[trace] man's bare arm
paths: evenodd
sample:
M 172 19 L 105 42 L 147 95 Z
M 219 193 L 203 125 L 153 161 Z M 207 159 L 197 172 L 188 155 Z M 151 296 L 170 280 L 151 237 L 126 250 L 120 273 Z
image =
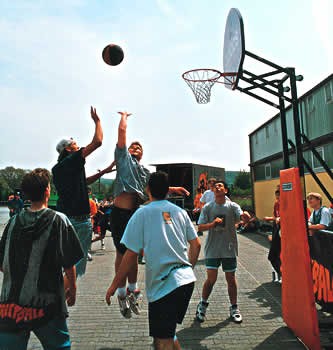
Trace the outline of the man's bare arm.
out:
M 72 267 L 65 269 L 64 270 L 67 279 L 66 284 L 66 288 L 65 293 L 66 299 L 68 306 L 72 306 L 75 304 L 76 298 L 76 268 L 77 267 L 73 266 Z
M 169 193 L 174 193 L 176 194 L 189 196 L 190 194 L 189 190 L 188 192 L 184 187 L 169 187 Z
M 120 266 L 118 271 L 106 293 L 106 301 L 109 306 L 111 302 L 111 298 L 115 293 L 115 292 L 119 286 L 119 283 L 127 276 L 129 271 L 130 271 L 136 266 L 137 262 L 138 254 L 128 249 L 124 255 Z
M 328 227 L 322 224 L 313 224 L 309 223 L 308 228 L 311 230 L 315 230 L 317 231 L 322 230 L 326 230 L 327 228 Z
M 87 185 L 89 185 L 93 183 L 99 179 L 99 178 L 108 173 L 110 173 L 117 170 L 113 167 L 115 167 L 116 163 L 114 160 L 111 164 L 111 165 L 95 174 L 86 178 Z
M 198 226 L 198 230 L 201 231 L 206 231 L 217 226 L 217 225 L 222 223 L 223 221 L 222 219 L 217 217 L 218 218 L 215 218 L 213 222 L 205 224 L 199 224 Z
M 127 126 L 127 120 L 131 113 L 125 112 L 118 112 L 121 116 L 120 122 L 118 128 L 118 139 L 117 144 L 119 148 L 123 148 L 126 146 Z
M 189 260 L 193 268 L 196 265 L 199 255 L 201 248 L 201 243 L 199 238 L 198 237 L 194 239 L 189 241 L 189 246 L 190 244 L 188 256 L 189 254 Z
M 90 144 L 89 144 L 84 148 L 82 152 L 82 156 L 85 158 L 91 154 L 93 152 L 99 147 L 102 145 L 103 137 L 103 132 L 100 120 L 98 116 L 95 108 L 91 107 L 90 113 L 93 120 L 95 124 L 95 132 L 92 140 Z

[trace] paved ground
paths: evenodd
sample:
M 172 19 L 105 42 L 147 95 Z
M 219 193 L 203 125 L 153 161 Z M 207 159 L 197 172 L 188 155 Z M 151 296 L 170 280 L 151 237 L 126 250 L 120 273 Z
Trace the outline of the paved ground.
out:
M 200 297 L 202 285 L 205 277 L 205 269 L 202 256 L 195 269 L 198 281 L 183 325 L 178 328 L 177 334 L 184 350 L 237 349 L 275 350 L 280 349 L 293 350 L 304 349 L 303 345 L 297 340 L 285 325 L 281 316 L 280 285 L 271 283 L 271 269 L 267 261 L 268 243 L 267 238 L 255 234 L 239 235 L 240 250 L 238 274 L 239 288 L 239 304 L 245 321 L 240 325 L 233 324 L 228 318 L 228 300 L 225 281 L 222 272 L 211 296 L 206 322 L 199 324 L 194 320 L 195 309 Z M 99 242 L 94 245 L 94 260 L 88 264 L 88 270 L 84 278 L 79 282 L 77 303 L 70 311 L 69 326 L 74 350 L 144 350 L 151 349 L 151 340 L 148 335 L 147 304 L 144 304 L 144 309 L 142 315 L 126 320 L 121 316 L 115 298 L 111 306 L 106 305 L 104 299 L 106 290 L 113 275 L 113 266 L 115 253 L 111 238 L 107 237 L 105 251 L 99 250 Z M 29 350 L 42 349 L 36 338 L 32 336 L 29 343 Z M 139 285 L 144 288 L 144 266 L 140 266 L 139 275 Z

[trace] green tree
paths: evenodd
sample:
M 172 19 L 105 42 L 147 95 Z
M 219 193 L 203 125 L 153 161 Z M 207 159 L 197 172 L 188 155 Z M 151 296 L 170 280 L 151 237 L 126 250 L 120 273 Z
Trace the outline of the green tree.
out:
M 242 190 L 251 189 L 251 180 L 250 173 L 244 170 L 241 170 L 235 179 L 234 186 Z
M 19 188 L 20 188 L 21 183 L 23 176 L 30 170 L 27 170 L 19 168 L 15 168 L 11 166 L 10 166 L 3 169 L 0 169 L 0 184 L 1 188 L 4 192 L 12 192 Z

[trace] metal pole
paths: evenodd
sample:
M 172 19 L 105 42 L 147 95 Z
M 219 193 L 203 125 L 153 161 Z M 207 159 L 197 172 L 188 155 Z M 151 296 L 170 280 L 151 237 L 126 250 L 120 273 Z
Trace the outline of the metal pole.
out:
M 280 97 L 279 96 L 280 116 L 281 128 L 282 138 L 283 158 L 284 169 L 286 169 L 290 168 L 289 156 L 288 147 L 288 136 L 287 132 L 286 113 L 284 100 L 282 97 L 284 92 L 283 89 L 283 83 L 279 84 L 278 89 Z
M 296 152 L 297 166 L 299 169 L 300 181 L 302 188 L 303 203 L 304 213 L 304 218 L 306 222 L 308 221 L 307 216 L 306 194 L 304 172 L 304 167 L 302 145 L 302 139 L 301 134 L 300 119 L 298 105 L 298 101 L 296 79 L 295 68 L 287 68 L 289 73 L 292 102 L 293 118 L 294 126 L 295 140 Z
M 296 81 L 295 68 L 288 68 L 289 71 L 290 83 L 292 102 L 293 118 L 295 138 L 296 154 L 297 164 L 301 178 L 304 180 L 304 168 L 302 150 L 302 139 L 301 134 L 300 119 L 298 105 L 298 101 Z

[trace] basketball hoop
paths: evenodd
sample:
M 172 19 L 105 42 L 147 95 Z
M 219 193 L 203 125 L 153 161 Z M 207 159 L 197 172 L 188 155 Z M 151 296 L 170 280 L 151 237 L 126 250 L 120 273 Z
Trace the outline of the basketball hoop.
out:
M 195 96 L 196 100 L 199 104 L 206 104 L 210 102 L 211 90 L 215 83 L 221 83 L 221 84 L 233 86 L 236 80 L 237 73 L 223 73 L 217 70 L 213 69 L 195 69 L 183 73 L 182 77 L 191 89 Z M 219 79 L 224 78 L 221 80 Z

